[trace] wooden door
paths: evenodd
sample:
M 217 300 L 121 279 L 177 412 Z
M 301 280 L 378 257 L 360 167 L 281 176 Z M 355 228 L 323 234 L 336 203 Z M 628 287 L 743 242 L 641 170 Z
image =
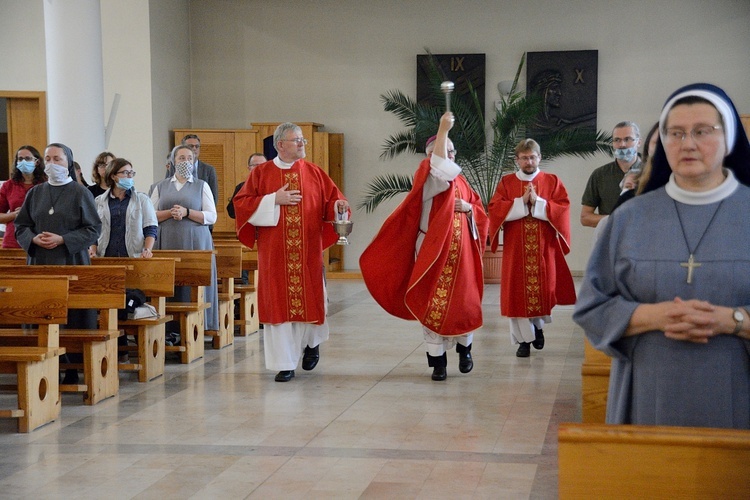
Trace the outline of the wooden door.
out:
M 0 179 L 9 179 L 10 166 L 14 164 L 16 150 L 23 145 L 31 145 L 38 149 L 42 155 L 47 142 L 46 92 L 28 91 L 0 91 L 0 98 L 7 98 L 7 126 L 8 132 L 6 145 L 8 150 L 3 156 L 3 160 L 0 164 Z

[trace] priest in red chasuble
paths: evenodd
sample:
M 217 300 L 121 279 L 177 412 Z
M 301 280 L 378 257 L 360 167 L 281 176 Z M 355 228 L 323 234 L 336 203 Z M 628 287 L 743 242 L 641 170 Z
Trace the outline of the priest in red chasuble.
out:
M 419 321 L 422 325 L 427 351 L 428 365 L 433 368 L 432 380 L 446 380 L 447 351 L 455 345 L 459 356 L 459 371 L 467 374 L 473 367 L 471 352 L 473 331 L 482 326 L 482 308 L 483 282 L 482 255 L 486 242 L 488 221 L 480 199 L 460 173 L 462 169 L 454 162 L 455 149 L 447 134 L 455 122 L 452 113 L 448 112 L 441 117 L 438 134 L 427 142 L 426 151 L 428 158 L 422 161 L 414 177 L 412 190 L 384 223 L 379 232 L 360 258 L 360 267 L 365 283 L 375 300 L 389 313 L 400 318 Z
M 264 324 L 264 348 L 266 369 L 278 370 L 275 381 L 286 382 L 292 379 L 301 357 L 303 370 L 312 370 L 317 364 L 320 357 L 319 343 L 328 339 L 329 329 L 326 319 L 326 296 L 323 265 L 323 250 L 335 243 L 338 238 L 329 221 L 347 219 L 350 213 L 348 202 L 334 182 L 320 167 L 304 160 L 306 140 L 298 126 L 292 123 L 284 123 L 278 126 L 274 134 L 274 144 L 279 156 L 258 166 L 250 172 L 248 179 L 234 198 L 237 234 L 240 241 L 250 248 L 257 243 L 259 271 L 258 297 L 259 321 Z
M 510 331 L 512 343 L 519 345 L 516 355 L 520 357 L 530 357 L 530 345 L 541 350 L 544 346 L 543 324 L 551 322 L 551 310 L 557 304 L 569 305 L 575 303 L 575 290 L 571 274 L 564 257 L 570 250 L 570 204 L 566 189 L 557 176 L 539 170 L 541 155 L 539 144 L 532 139 L 524 139 L 515 147 L 515 157 L 519 170 L 514 174 L 504 176 L 498 185 L 489 206 L 491 247 L 494 252 L 499 244 L 499 231 L 503 229 L 503 255 L 501 285 L 501 314 L 510 318 Z

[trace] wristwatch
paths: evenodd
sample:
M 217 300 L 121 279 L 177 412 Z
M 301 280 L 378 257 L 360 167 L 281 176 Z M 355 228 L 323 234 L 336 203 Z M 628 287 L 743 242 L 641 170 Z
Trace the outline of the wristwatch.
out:
M 740 308 L 735 308 L 733 311 L 732 316 L 735 323 L 735 327 L 731 335 L 737 335 L 741 330 L 743 325 L 744 319 L 744 314 Z

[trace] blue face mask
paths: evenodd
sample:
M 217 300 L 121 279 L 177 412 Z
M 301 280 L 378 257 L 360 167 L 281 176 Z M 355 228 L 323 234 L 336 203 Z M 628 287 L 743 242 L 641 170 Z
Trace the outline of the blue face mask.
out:
M 34 161 L 22 160 L 17 163 L 16 168 L 24 174 L 31 174 L 34 170 L 36 165 Z
M 134 185 L 134 180 L 133 178 L 129 178 L 125 177 L 127 178 L 118 178 L 117 182 L 116 183 L 117 187 L 127 191 L 128 190 L 132 189 Z
M 614 157 L 617 159 L 629 162 L 635 159 L 637 152 L 637 147 L 631 147 L 629 148 L 620 148 L 614 149 Z

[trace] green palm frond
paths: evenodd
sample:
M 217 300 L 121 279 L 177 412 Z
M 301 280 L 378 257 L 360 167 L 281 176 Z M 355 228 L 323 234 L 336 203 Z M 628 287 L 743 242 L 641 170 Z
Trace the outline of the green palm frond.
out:
M 412 187 L 413 176 L 394 174 L 389 174 L 387 175 L 379 176 L 372 180 L 368 186 L 363 200 L 357 205 L 357 209 L 365 209 L 366 213 L 372 213 L 379 204 L 399 194 L 409 192 Z
M 414 100 L 399 90 L 391 90 L 380 96 L 380 98 L 383 103 L 385 111 L 393 113 L 402 121 L 405 126 L 412 127 L 416 124 L 417 104 Z
M 583 158 L 592 157 L 598 153 L 602 153 L 611 155 L 611 134 L 607 132 L 596 131 L 580 128 L 582 129 L 564 129 L 556 132 L 545 138 L 542 150 L 545 157 L 571 156 Z

